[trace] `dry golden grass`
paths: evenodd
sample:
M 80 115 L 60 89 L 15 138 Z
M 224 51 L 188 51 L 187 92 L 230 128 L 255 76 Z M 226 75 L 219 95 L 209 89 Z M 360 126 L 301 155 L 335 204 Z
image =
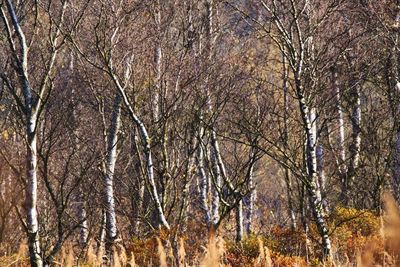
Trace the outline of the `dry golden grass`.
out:
M 208 244 L 203 258 L 201 261 L 200 266 L 205 267 L 214 267 L 223 266 L 221 262 L 225 249 L 224 244 L 224 240 L 220 237 L 216 237 L 214 232 L 212 231 L 210 232 Z
M 161 239 L 157 237 L 156 240 L 157 240 L 158 248 L 158 252 L 160 263 L 160 267 L 167 267 L 167 257 L 163 246 L 162 243 Z
M 180 238 L 179 241 L 179 251 L 178 249 L 179 265 L 181 266 L 185 266 L 185 262 L 186 254 L 184 244 L 184 242 L 182 238 Z
M 257 266 L 273 267 L 272 266 L 272 261 L 269 249 L 266 246 L 265 247 L 261 238 L 258 238 L 259 251 L 259 255 L 256 261 Z
M 130 259 L 128 263 L 129 263 L 130 267 L 140 267 L 136 264 L 135 260 L 135 257 L 133 253 L 131 253 Z
M 74 265 L 75 259 L 73 250 L 71 246 L 70 245 L 67 251 L 66 258 L 64 259 L 62 259 L 65 265 L 65 267 L 73 267 Z
M 394 199 L 388 195 L 384 195 L 384 213 L 381 217 L 381 227 L 372 234 L 367 236 L 354 235 L 361 240 L 352 240 L 351 246 L 356 248 L 352 255 L 346 254 L 340 259 L 335 257 L 334 262 L 321 263 L 314 258 L 306 265 L 304 255 L 287 255 L 277 252 L 275 247 L 271 247 L 269 241 L 265 243 L 266 238 L 256 237 L 249 247 L 243 247 L 233 254 L 229 252 L 223 238 L 211 232 L 203 252 L 196 251 L 195 246 L 185 244 L 184 238 L 180 238 L 176 245 L 176 256 L 174 256 L 171 244 L 166 237 L 153 238 L 155 254 L 149 253 L 146 259 L 137 261 L 136 256 L 132 250 L 127 251 L 123 245 L 118 243 L 114 246 L 112 257 L 108 266 L 119 267 L 157 266 L 164 267 L 192 267 L 196 266 L 205 267 L 239 267 L 306 266 L 368 267 L 373 266 L 400 266 L 400 211 Z M 28 257 L 28 247 L 24 241 L 13 255 L 0 258 L 0 266 L 20 267 L 29 266 Z M 95 243 L 90 243 L 85 254 L 85 263 L 78 266 L 93 267 L 105 266 L 102 261 L 104 249 L 96 247 Z M 78 259 L 74 253 L 74 249 L 71 243 L 66 242 L 55 262 L 55 266 L 73 267 L 77 265 Z M 245 256 L 247 252 L 255 256 Z M 229 257 L 237 257 L 233 262 Z

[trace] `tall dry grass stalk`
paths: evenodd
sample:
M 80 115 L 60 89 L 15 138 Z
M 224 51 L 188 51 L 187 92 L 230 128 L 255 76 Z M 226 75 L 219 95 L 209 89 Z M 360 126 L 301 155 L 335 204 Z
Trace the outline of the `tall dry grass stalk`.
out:
M 97 263 L 101 264 L 100 265 L 100 267 L 103 263 L 103 261 L 105 254 L 105 250 L 104 245 L 101 241 L 97 249 L 96 258 Z
M 116 267 L 128 266 L 128 257 L 125 248 L 122 244 L 119 243 L 115 243 L 112 249 L 112 256 L 110 260 L 111 264 L 111 266 Z M 105 265 L 101 265 L 99 266 L 103 266 Z
M 93 242 L 89 242 L 87 251 L 86 252 L 86 260 L 88 265 L 91 266 L 96 267 L 101 266 L 101 260 L 99 260 L 97 255 L 96 255 Z
M 119 259 L 120 263 L 122 266 L 126 266 L 128 262 L 128 258 L 125 248 L 122 244 L 119 243 L 114 246 L 118 249 L 118 251 Z
M 397 204 L 393 197 L 389 194 L 385 193 L 383 196 L 384 209 L 384 213 L 381 219 L 382 219 L 380 233 L 384 243 L 383 262 L 384 266 L 399 266 L 400 246 L 400 212 Z M 356 256 L 356 262 L 358 267 L 373 266 L 377 264 L 375 261 L 375 254 L 382 253 L 378 242 L 372 241 L 367 243 L 361 252 L 359 251 Z
M 69 244 L 66 250 L 66 255 L 64 261 L 63 259 L 64 265 L 62 266 L 69 267 L 74 267 L 75 258 L 72 246 L 70 245 Z
M 25 241 L 20 244 L 18 249 L 16 261 L 17 263 L 24 262 L 26 259 L 28 255 L 28 250 L 29 250 L 28 246 Z
M 158 252 L 160 263 L 160 267 L 167 267 L 167 257 L 165 252 L 164 247 L 162 243 L 160 238 L 157 237 L 156 240 L 157 240 Z
M 123 266 L 120 261 L 119 255 L 117 250 L 114 246 L 113 250 L 112 263 L 112 267 L 121 267 Z
M 138 267 L 138 266 L 135 261 L 135 257 L 133 252 L 131 252 L 130 261 L 129 259 L 128 266 L 133 267 Z
M 224 240 L 221 238 L 216 238 L 215 234 L 212 230 L 209 237 L 209 241 L 207 246 L 205 255 L 203 259 L 200 264 L 200 266 L 205 267 L 215 267 L 222 266 L 221 261 L 221 259 L 225 251 Z
M 391 253 L 395 253 L 393 255 L 397 257 L 400 255 L 400 212 L 398 206 L 396 202 L 392 196 L 388 194 L 384 194 L 383 198 L 384 200 L 385 214 L 383 218 L 384 219 L 383 230 L 384 237 L 386 246 L 387 246 Z
M 272 267 L 272 261 L 269 249 L 265 246 L 264 245 L 262 240 L 260 239 L 262 238 L 258 238 L 259 251 L 260 253 L 256 261 L 257 265 L 259 266 L 268 267 Z
M 179 262 L 179 266 L 185 266 L 185 262 L 186 254 L 184 244 L 184 242 L 182 238 L 181 237 L 179 241 L 178 256 Z

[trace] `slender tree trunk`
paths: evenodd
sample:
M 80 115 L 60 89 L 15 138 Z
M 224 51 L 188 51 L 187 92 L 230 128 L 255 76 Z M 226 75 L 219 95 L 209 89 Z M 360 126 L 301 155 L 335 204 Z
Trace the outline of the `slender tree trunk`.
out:
M 87 217 L 87 213 L 85 205 L 85 199 L 83 190 L 81 186 L 78 186 L 78 190 L 76 198 L 77 200 L 78 216 L 78 220 L 80 224 L 79 227 L 79 243 L 81 247 L 85 247 L 87 245 L 88 241 L 88 237 L 89 235 L 88 230 Z
M 338 134 L 337 137 L 337 145 L 339 156 L 339 172 L 341 176 L 344 176 L 347 171 L 347 167 L 345 163 L 346 159 L 345 136 L 345 127 L 342 108 L 341 93 L 341 91 L 338 82 L 338 76 L 337 69 L 335 66 L 332 71 L 332 84 L 334 88 L 336 101 L 337 123 Z
M 106 216 L 106 253 L 111 257 L 113 244 L 117 236 L 116 216 L 115 212 L 114 195 L 114 174 L 117 157 L 119 127 L 120 129 L 121 106 L 122 98 L 119 92 L 118 92 L 115 97 L 113 110 L 109 132 L 108 137 L 107 151 L 106 160 L 106 173 L 104 177 L 104 205 Z
M 141 222 L 141 220 L 139 216 L 143 209 L 144 200 L 145 186 L 144 182 L 141 182 L 139 185 L 139 191 L 138 195 L 139 199 L 138 200 L 138 204 L 136 207 L 137 212 L 136 210 L 137 218 L 134 227 L 134 233 L 139 237 L 140 228 Z
M 109 69 L 109 74 L 111 77 L 122 97 L 124 105 L 125 105 L 131 118 L 138 128 L 144 145 L 144 153 L 146 160 L 147 178 L 149 183 L 150 189 L 150 194 L 155 204 L 158 217 L 158 224 L 170 230 L 170 227 L 165 217 L 164 211 L 161 203 L 159 197 L 157 188 L 154 180 L 153 159 L 152 161 L 151 141 L 150 137 L 144 124 L 139 118 L 134 111 L 131 105 L 125 92 L 124 87 L 120 84 L 119 80 L 115 74 L 112 69 Z
M 243 202 L 241 199 L 238 203 L 238 204 L 235 209 L 236 213 L 236 242 L 241 242 L 243 239 L 243 218 Z
M 49 46 L 50 56 L 45 67 L 46 71 L 42 77 L 36 77 L 36 79 L 41 80 L 41 84 L 35 94 L 31 88 L 28 76 L 28 54 L 29 50 L 25 36 L 11 0 L 6 0 L 5 3 L 11 21 L 10 25 L 2 4 L 0 7 L 1 16 L 3 20 L 7 34 L 3 35 L 8 39 L 8 43 L 14 59 L 14 64 L 21 86 L 24 102 L 18 96 L 20 92 L 14 91 L 14 96 L 20 108 L 24 111 L 25 119 L 26 135 L 25 133 L 27 150 L 26 156 L 27 172 L 25 209 L 27 214 L 26 225 L 28 240 L 30 262 L 32 267 L 42 267 L 44 255 L 41 252 L 39 240 L 39 224 L 37 208 L 37 191 L 38 187 L 37 172 L 37 129 L 39 122 L 39 113 L 43 108 L 46 102 L 45 91 L 49 94 L 51 89 L 47 89 L 50 82 L 59 49 L 62 47 L 58 39 L 63 22 L 64 14 L 67 5 L 65 0 L 60 13 L 58 28 L 54 33 L 50 29 L 51 48 Z M 13 39 L 18 38 L 18 43 Z
M 294 210 L 293 201 L 292 183 L 291 178 L 290 171 L 289 169 L 285 167 L 284 172 L 285 172 L 284 176 L 285 174 L 286 191 L 287 195 L 288 208 L 290 219 L 290 226 L 292 230 L 295 230 L 297 228 L 296 215 Z
M 16 65 L 24 97 L 25 118 L 26 155 L 26 171 L 27 179 L 25 191 L 26 197 L 25 202 L 26 216 L 27 214 L 26 223 L 27 231 L 30 262 L 32 267 L 43 267 L 43 261 L 39 239 L 39 223 L 37 209 L 37 190 L 38 186 L 37 173 L 37 134 L 36 130 L 37 124 L 37 109 L 35 109 L 35 105 L 28 77 L 28 49 L 25 37 L 16 14 L 11 0 L 6 1 L 7 10 L 17 37 L 18 37 L 21 54 L 19 57 L 15 54 Z M 11 31 L 9 23 L 2 6 L 1 7 L 1 16 L 8 30 Z M 16 50 L 14 42 L 12 39 L 11 32 L 9 32 L 9 41 L 12 52 Z
M 135 211 L 136 219 L 134 226 L 134 234 L 139 238 L 139 231 L 141 223 L 140 214 L 143 213 L 145 192 L 145 182 L 146 172 L 142 162 L 142 158 L 140 153 L 138 136 L 135 129 L 133 129 L 131 134 L 132 150 L 132 154 L 136 154 L 138 160 L 137 161 L 136 169 L 139 174 L 139 177 L 137 181 L 138 185 L 138 194 L 136 195 L 137 201 L 132 199 L 132 210 Z M 131 197 L 134 198 L 134 196 Z
M 351 116 L 352 132 L 352 143 L 349 148 L 350 154 L 350 159 L 347 176 L 347 182 L 345 191 L 346 195 L 347 204 L 348 206 L 350 200 L 349 193 L 351 192 L 359 165 L 360 160 L 361 138 L 361 86 L 357 83 L 352 84 L 352 102 L 353 108 Z
M 282 77 L 283 81 L 284 105 L 284 144 L 285 154 L 289 149 L 289 136 L 288 123 L 289 105 L 288 82 L 289 70 L 286 63 L 286 58 L 284 54 L 282 54 L 283 73 Z M 293 207 L 293 203 L 292 188 L 290 171 L 288 167 L 284 167 L 284 171 L 287 195 L 288 208 L 292 230 L 296 229 L 297 225 L 296 224 L 296 219 L 295 212 Z M 285 163 L 287 166 L 287 159 L 285 159 Z
M 310 144 L 306 143 L 308 153 L 307 162 L 309 171 L 311 169 L 310 166 L 311 164 L 312 168 L 312 169 L 316 171 L 315 176 L 316 179 L 312 179 L 315 184 L 316 188 L 316 193 L 322 204 L 322 191 L 321 189 L 322 187 L 320 183 L 321 177 L 319 176 L 320 172 L 318 170 L 318 159 L 317 148 L 318 148 L 317 141 L 317 126 L 316 109 L 312 107 L 309 111 L 309 118 L 310 122 L 311 132 Z M 316 155 L 313 159 L 312 156 Z M 311 173 L 313 172 L 308 172 Z
M 152 96 L 153 101 L 152 103 L 153 117 L 155 123 L 159 120 L 160 101 L 159 101 L 161 93 L 162 79 L 162 59 L 161 36 L 161 9 L 160 0 L 155 0 L 155 10 L 154 19 L 156 31 L 156 43 L 154 51 L 155 76 L 155 90 Z
M 245 220 L 246 234 L 249 235 L 252 233 L 254 208 L 256 197 L 256 188 L 254 188 L 254 172 L 254 167 L 255 159 L 253 160 L 254 156 L 255 157 L 254 153 L 255 155 L 254 149 L 251 149 L 250 156 L 250 160 L 251 160 L 248 172 L 248 187 L 249 187 L 251 191 L 249 195 L 250 196 L 245 197 L 243 202 L 244 202 L 247 207 L 247 211 Z
M 299 103 L 302 118 L 305 129 L 306 135 L 306 144 L 307 166 L 307 171 L 308 175 L 306 184 L 308 193 L 310 200 L 310 207 L 317 226 L 318 231 L 322 239 L 322 249 L 324 257 L 331 257 L 331 244 L 326 223 L 324 216 L 324 212 L 322 204 L 321 194 L 317 186 L 318 177 L 317 168 L 317 162 L 315 142 L 316 142 L 316 137 L 314 132 L 312 123 L 310 119 L 310 112 L 305 99 L 302 93 L 300 82 L 297 79 L 297 95 Z
M 201 209 L 203 212 L 206 225 L 210 225 L 211 221 L 211 214 L 208 205 L 208 187 L 209 189 L 208 181 L 208 177 L 205 169 L 204 162 L 204 149 L 203 138 L 204 132 L 204 128 L 201 124 L 198 135 L 199 142 L 198 140 L 197 159 L 197 163 L 198 175 L 200 178 L 200 201 Z
M 37 148 L 35 127 L 36 123 L 36 118 L 31 114 L 27 114 L 26 118 L 27 122 L 27 173 L 26 196 L 27 225 L 28 235 L 28 243 L 30 256 L 30 260 L 31 266 L 36 267 L 41 267 L 43 264 L 39 240 L 39 234 L 38 236 L 39 227 L 37 209 Z M 32 97 L 26 101 L 28 107 L 31 106 Z M 32 113 L 31 109 L 28 113 Z
M 388 76 L 389 96 L 389 101 L 392 107 L 392 114 L 394 121 L 394 128 L 396 132 L 394 147 L 392 169 L 392 185 L 394 192 L 394 196 L 398 203 L 400 203 L 400 121 L 399 117 L 400 113 L 400 104 L 399 100 L 400 92 L 400 85 L 399 68 L 398 61 L 399 55 L 398 51 L 399 39 L 399 33 L 398 28 L 400 25 L 400 0 L 396 0 L 396 15 L 394 23 L 395 28 L 393 35 L 393 39 L 394 43 L 391 52 L 389 61 L 390 69 L 388 70 L 389 78 Z
M 181 204 L 179 209 L 178 226 L 178 230 L 180 228 L 182 233 L 186 232 L 187 228 L 187 221 L 188 217 L 187 215 L 189 212 L 190 207 L 189 202 L 190 197 L 189 192 L 192 179 L 192 175 L 195 164 L 194 159 L 195 161 L 195 147 L 197 146 L 196 142 L 198 141 L 196 136 L 193 132 L 190 142 L 187 146 L 186 151 L 186 157 L 187 161 L 186 161 L 184 174 L 182 178 L 183 182 L 181 193 L 182 193 Z M 177 245 L 177 236 L 178 232 L 177 231 L 174 238 Z
M 342 108 L 341 91 L 338 82 L 338 71 L 336 65 L 332 69 L 332 85 L 335 91 L 337 119 L 337 147 L 339 156 L 337 161 L 338 165 L 338 171 L 341 184 L 341 188 L 340 199 L 345 203 L 347 203 L 347 190 L 348 180 L 347 173 L 348 171 L 346 161 L 345 135 L 345 127 Z
M 101 217 L 99 236 L 97 251 L 97 255 L 104 255 L 106 239 L 106 213 L 103 208 L 102 212 Z
M 85 247 L 88 241 L 88 235 L 89 237 L 88 231 L 86 205 L 85 206 L 86 201 L 84 196 L 83 181 L 80 181 L 78 187 L 76 194 L 76 207 L 79 224 L 79 243 L 81 247 Z M 75 151 L 79 152 L 81 148 L 79 138 L 79 114 L 78 116 L 79 104 L 78 99 L 75 87 L 72 87 L 71 94 L 72 110 L 73 132 L 73 145 Z M 74 68 L 74 56 L 72 51 L 70 55 L 69 70 L 72 77 Z
M 312 149 L 315 153 L 316 157 L 316 164 L 317 176 L 316 174 L 317 179 L 315 180 L 316 186 L 316 193 L 318 197 L 321 201 L 324 211 L 327 211 L 327 202 L 324 198 L 325 183 L 324 162 L 322 145 L 318 144 L 318 126 L 316 114 L 316 109 L 311 107 L 309 116 L 311 125 L 313 139 L 311 147 L 308 147 L 308 150 Z
M 317 161 L 318 181 L 319 189 L 321 193 L 322 204 L 324 209 L 325 213 L 329 211 L 328 202 L 326 199 L 326 194 L 325 190 L 326 184 L 326 178 L 324 168 L 325 161 L 324 156 L 324 150 L 322 146 L 323 145 L 318 144 L 316 150 Z
M 212 217 L 211 222 L 213 226 L 217 225 L 220 219 L 219 212 L 220 204 L 220 200 L 219 191 L 221 190 L 222 180 L 221 175 L 221 171 L 218 165 L 217 160 L 217 156 L 216 154 L 215 149 L 211 152 L 211 162 L 213 171 L 212 180 L 213 188 L 211 195 L 211 213 Z
M 397 130 L 395 144 L 394 154 L 393 159 L 394 157 L 393 170 L 393 182 L 394 196 L 398 203 L 400 203 L 400 130 Z
M 219 147 L 215 130 L 215 126 L 211 125 L 209 128 L 211 140 L 211 153 L 210 158 L 212 170 L 212 174 L 210 177 L 213 182 L 209 184 L 214 186 L 211 192 L 211 227 L 215 231 L 215 226 L 219 224 L 220 218 L 219 210 L 220 206 L 220 197 L 219 193 L 221 189 L 222 183 L 222 176 L 225 175 L 225 171 L 220 154 Z M 213 0 L 207 0 L 204 2 L 205 6 L 207 19 L 206 28 L 206 49 L 205 53 L 207 56 L 209 63 L 213 61 L 214 46 L 215 42 L 214 25 L 214 4 Z M 210 78 L 208 74 L 205 83 L 206 105 L 207 111 L 208 109 L 208 114 L 213 115 L 213 108 L 210 89 L 209 84 Z M 204 64 L 205 67 L 210 67 L 209 64 Z

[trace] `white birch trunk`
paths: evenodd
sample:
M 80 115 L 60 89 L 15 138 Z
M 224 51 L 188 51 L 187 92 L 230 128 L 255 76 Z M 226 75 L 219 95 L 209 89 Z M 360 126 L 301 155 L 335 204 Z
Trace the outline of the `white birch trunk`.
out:
M 237 205 L 235 209 L 236 211 L 236 242 L 241 242 L 243 239 L 243 202 L 244 201 L 240 200 Z
M 106 216 L 106 248 L 107 254 L 111 255 L 112 251 L 113 243 L 117 236 L 117 230 L 115 209 L 114 196 L 114 174 L 117 157 L 118 143 L 118 139 L 119 129 L 121 124 L 120 120 L 121 114 L 121 106 L 122 98 L 119 92 L 115 98 L 112 116 L 110 129 L 109 129 L 107 149 L 106 162 L 106 173 L 104 177 L 104 205 Z
M 211 221 L 211 214 L 208 205 L 208 179 L 204 164 L 204 150 L 203 146 L 204 146 L 203 142 L 204 128 L 203 126 L 200 126 L 200 127 L 198 135 L 199 142 L 198 140 L 197 159 L 197 163 L 198 175 L 200 178 L 200 201 L 201 209 L 203 212 L 206 225 L 210 225 Z
M 352 90 L 353 90 L 352 94 L 353 102 L 353 110 L 351 115 L 352 133 L 352 143 L 349 148 L 350 152 L 350 161 L 348 169 L 347 179 L 348 179 L 345 191 L 348 195 L 349 190 L 350 192 L 355 179 L 357 168 L 358 170 L 360 158 L 361 140 L 361 89 L 359 84 L 354 84 Z
M 286 56 L 282 53 L 283 74 L 282 76 L 283 82 L 284 104 L 284 142 L 285 154 L 289 147 L 289 136 L 288 123 L 289 105 L 288 82 L 289 70 L 286 63 Z M 296 223 L 296 217 L 295 212 L 293 206 L 292 187 L 290 171 L 288 167 L 284 167 L 284 171 L 286 187 L 288 207 L 291 225 L 291 230 L 295 230 L 297 226 Z M 285 158 L 285 162 L 287 165 L 287 161 Z
M 254 173 L 253 175 L 254 169 L 254 161 L 252 161 L 249 168 L 248 175 L 249 175 L 248 180 L 248 187 L 249 187 L 251 191 L 249 195 L 244 200 L 245 203 L 247 207 L 247 211 L 245 220 L 246 234 L 249 235 L 252 233 L 253 229 L 253 221 L 254 207 L 256 199 L 256 188 L 254 188 Z M 253 153 L 255 152 L 251 151 L 251 157 L 254 157 Z
M 161 36 L 161 9 L 160 2 L 161 1 L 157 0 L 155 4 L 155 12 L 154 17 L 156 29 L 156 43 L 154 51 L 155 77 L 156 75 L 155 86 L 155 91 L 152 96 L 153 100 L 152 106 L 153 112 L 153 118 L 156 123 L 159 119 L 159 113 L 160 105 L 159 100 L 161 92 L 162 78 L 162 59 Z
M 220 192 L 222 180 L 221 175 L 221 171 L 218 165 L 216 151 L 215 153 L 215 149 L 211 153 L 211 161 L 213 173 L 212 183 L 209 185 L 213 184 L 213 189 L 211 195 L 211 221 L 213 226 L 217 225 L 219 221 L 220 217 L 219 215 L 220 201 L 219 190 Z
M 84 193 L 82 187 L 83 181 L 80 181 L 77 192 L 75 197 L 76 201 L 76 207 L 77 215 L 79 223 L 79 244 L 83 247 L 85 247 L 88 241 L 89 232 L 88 234 L 87 214 L 86 210 Z M 79 137 L 78 126 L 78 104 L 75 87 L 74 86 L 71 90 L 72 113 L 73 129 L 73 145 L 75 151 L 80 151 Z M 69 66 L 69 70 L 72 76 L 74 66 L 74 56 L 71 51 Z
M 187 232 L 187 221 L 188 217 L 187 215 L 190 211 L 189 199 L 190 201 L 189 193 L 192 177 L 193 170 L 195 166 L 195 154 L 193 149 L 196 147 L 197 139 L 195 135 L 192 135 L 191 141 L 187 148 L 186 156 L 187 160 L 183 177 L 183 183 L 181 195 L 182 200 L 180 209 L 178 222 L 181 224 L 181 232 Z
M 341 175 L 343 177 L 347 171 L 347 167 L 345 163 L 346 159 L 345 138 L 345 129 L 341 100 L 341 91 L 337 80 L 338 78 L 338 74 L 336 69 L 333 69 L 332 74 L 332 81 L 335 92 L 336 103 L 337 121 L 338 134 L 337 137 L 337 144 L 339 155 L 339 172 Z
M 327 202 L 324 198 L 325 183 L 325 179 L 323 151 L 323 147 L 319 144 L 318 143 L 318 127 L 316 113 L 316 109 L 311 107 L 310 112 L 310 120 L 313 138 L 312 139 L 312 147 L 307 149 L 311 149 L 315 150 L 316 160 L 317 180 L 315 181 L 316 185 L 316 192 L 318 197 L 321 201 L 324 211 L 327 211 Z
M 315 145 L 316 136 L 314 134 L 313 125 L 309 118 L 313 116 L 310 112 L 305 100 L 304 96 L 302 94 L 302 89 L 299 81 L 297 81 L 297 95 L 299 103 L 302 118 L 305 129 L 306 135 L 306 143 L 307 165 L 308 178 L 307 183 L 307 188 L 308 194 L 310 198 L 310 204 L 313 215 L 315 219 L 318 231 L 322 239 L 322 248 L 324 257 L 331 257 L 331 244 L 326 223 L 324 216 L 324 211 L 323 209 L 321 195 L 317 186 L 318 177 L 317 168 L 317 161 Z
M 43 265 L 38 233 L 39 227 L 37 209 L 37 189 L 38 185 L 37 180 L 37 148 L 35 127 L 36 123 L 36 118 L 30 114 L 33 110 L 29 110 L 26 117 L 27 123 L 27 173 L 26 196 L 27 225 L 28 235 L 28 242 L 31 266 L 40 267 Z M 31 108 L 32 98 L 31 96 L 26 99 L 27 107 Z M 30 90 L 28 86 L 24 91 Z
M 393 178 L 392 180 L 394 196 L 399 204 L 400 202 L 400 119 L 398 118 L 400 113 L 400 103 L 398 102 L 393 103 L 393 100 L 391 105 L 395 105 L 393 117 L 394 117 L 396 134 L 394 151 L 393 160 L 393 167 L 392 174 Z M 391 58 L 391 70 L 393 78 L 393 83 L 389 85 L 392 87 L 392 84 L 394 84 L 392 98 L 397 99 L 400 94 L 400 81 L 399 74 L 398 57 L 399 55 L 398 50 L 399 36 L 399 32 L 400 31 L 396 30 L 393 35 L 394 45 L 393 43 Z M 396 0 L 396 8 L 397 12 L 394 23 L 394 27 L 399 27 L 400 23 L 400 1 Z
M 212 192 L 211 206 L 212 226 L 216 226 L 219 222 L 220 218 L 219 212 L 220 204 L 220 197 L 219 193 L 221 188 L 222 182 L 222 177 L 225 173 L 225 171 L 219 151 L 219 147 L 214 127 L 213 125 L 210 130 L 212 151 L 211 152 L 211 161 L 213 173 L 212 177 L 214 178 L 213 181 L 214 188 Z M 215 40 L 214 37 L 214 28 L 213 21 L 214 17 L 213 10 L 213 0 L 206 0 L 205 3 L 207 19 L 207 53 L 208 59 L 211 63 L 213 59 L 213 52 Z M 209 77 L 207 77 L 206 82 L 205 91 L 206 89 L 206 105 L 208 109 L 208 113 L 211 114 L 213 113 L 213 109 L 210 90 L 209 85 Z
M 17 70 L 19 77 L 25 102 L 24 104 L 25 108 L 26 146 L 27 150 L 26 153 L 26 168 L 27 179 L 25 191 L 26 196 L 25 203 L 25 207 L 27 216 L 26 223 L 28 239 L 29 254 L 31 266 L 36 267 L 43 267 L 43 260 L 40 247 L 38 231 L 39 231 L 39 226 L 37 208 L 37 191 L 38 187 L 37 172 L 37 134 L 36 130 L 37 124 L 37 110 L 35 107 L 33 96 L 28 77 L 28 49 L 25 37 L 16 14 L 11 0 L 6 1 L 7 10 L 12 22 L 13 27 L 19 40 L 21 54 L 19 58 L 15 55 Z M 8 30 L 10 30 L 8 20 L 2 7 L 1 8 L 1 14 Z M 16 49 L 11 36 L 8 36 L 11 49 L 15 52 Z
M 145 168 L 142 163 L 142 158 L 140 154 L 140 150 L 138 144 L 139 143 L 138 136 L 136 133 L 136 129 L 135 129 L 133 130 L 132 131 L 131 137 L 132 147 L 132 154 L 136 154 L 138 158 L 137 168 L 137 172 L 141 174 L 140 175 L 138 181 L 138 188 L 139 186 L 137 197 L 137 203 L 135 206 L 135 202 L 132 198 L 131 204 L 132 202 L 132 210 L 135 211 L 136 219 L 135 223 L 134 224 L 134 234 L 138 237 L 140 237 L 140 229 L 141 221 L 140 216 L 143 211 L 144 204 L 145 190 L 145 179 L 146 175 Z M 131 197 L 134 198 L 134 196 Z
M 88 231 L 87 216 L 84 193 L 82 189 L 81 185 L 78 186 L 77 199 L 76 203 L 77 205 L 78 211 L 79 231 L 79 244 L 83 247 L 87 246 L 89 234 Z
M 134 111 L 131 105 L 125 92 L 124 87 L 120 83 L 118 78 L 114 73 L 112 69 L 110 69 L 109 74 L 111 77 L 122 97 L 124 104 L 126 107 L 131 118 L 138 128 L 144 145 L 144 151 L 146 162 L 147 176 L 150 188 L 150 194 L 154 202 L 158 216 L 158 224 L 168 229 L 171 229 L 165 217 L 164 213 L 163 208 L 160 201 L 154 179 L 154 174 L 151 147 L 150 143 L 151 141 L 146 128 L 143 122 L 139 118 Z
M 318 180 L 319 189 L 321 193 L 322 204 L 325 213 L 329 212 L 328 202 L 326 198 L 326 190 L 325 192 L 326 184 L 326 179 L 324 167 L 325 167 L 324 151 L 323 146 L 319 144 L 316 149 L 317 162 Z
M 106 214 L 104 210 L 102 210 L 101 224 L 100 228 L 98 244 L 97 253 L 97 255 L 104 255 L 106 239 Z

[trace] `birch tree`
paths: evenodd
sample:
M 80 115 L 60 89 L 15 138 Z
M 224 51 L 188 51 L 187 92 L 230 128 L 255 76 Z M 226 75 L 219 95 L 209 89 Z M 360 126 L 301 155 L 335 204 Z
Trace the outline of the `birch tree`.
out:
M 123 1 L 117 4 L 111 3 L 107 4 L 111 11 L 99 17 L 93 26 L 95 45 L 97 57 L 93 58 L 83 49 L 87 47 L 82 46 L 79 39 L 73 39 L 71 40 L 78 53 L 92 66 L 99 70 L 109 78 L 115 89 L 121 96 L 123 105 L 127 110 L 128 114 L 134 125 L 138 128 L 143 146 L 143 153 L 146 163 L 146 177 L 149 184 L 149 192 L 154 203 L 158 219 L 157 224 L 168 229 L 170 228 L 165 216 L 154 177 L 154 170 L 151 143 L 151 138 L 147 129 L 143 121 L 137 114 L 130 100 L 126 91 L 130 86 L 130 81 L 132 73 L 131 69 L 127 68 L 122 74 L 118 74 L 121 64 L 125 66 L 131 66 L 134 59 L 133 51 L 128 51 L 123 54 L 117 54 L 122 47 L 117 46 L 125 36 L 123 36 L 122 28 L 121 24 L 126 17 L 121 15 L 123 11 Z M 98 26 L 110 21 L 114 23 L 108 28 L 101 28 Z M 99 11 L 102 10 L 105 6 L 100 5 Z
M 272 20 L 272 23 L 275 27 L 271 30 L 263 24 L 256 21 L 261 28 L 264 29 L 286 58 L 294 80 L 293 90 L 298 102 L 300 116 L 305 135 L 306 167 L 306 174 L 303 181 L 307 189 L 312 212 L 320 235 L 322 240 L 322 250 L 325 257 L 331 256 L 331 246 L 324 212 L 322 206 L 321 192 L 317 185 L 318 183 L 318 171 L 316 149 L 316 142 L 317 138 L 314 126 L 312 107 L 313 103 L 310 100 L 310 96 L 313 92 L 313 84 L 308 82 L 313 74 L 310 70 L 314 67 L 313 57 L 314 51 L 313 45 L 314 35 L 319 27 L 324 23 L 335 10 L 338 5 L 334 2 L 323 5 L 323 9 L 318 15 L 313 12 L 312 3 L 308 1 L 287 1 L 288 9 L 283 8 L 284 6 L 276 1 L 261 1 L 261 5 Z M 288 17 L 292 17 L 293 23 L 288 23 Z
M 28 240 L 31 266 L 43 266 L 43 257 L 40 246 L 39 239 L 39 223 L 37 207 L 38 189 L 37 164 L 37 133 L 40 122 L 40 115 L 46 103 L 46 99 L 50 93 L 50 85 L 56 65 L 56 60 L 59 52 L 62 46 L 63 40 L 60 33 L 67 4 L 66 0 L 62 5 L 59 11 L 59 18 L 54 18 L 48 13 L 49 18 L 55 25 L 51 24 L 49 34 L 50 52 L 43 63 L 45 69 L 40 78 L 41 82 L 37 84 L 31 82 L 31 75 L 30 68 L 31 64 L 30 51 L 32 44 L 31 40 L 26 38 L 26 33 L 12 1 L 8 0 L 1 3 L 1 15 L 9 45 L 9 49 L 14 63 L 14 70 L 19 79 L 19 84 L 14 85 L 9 88 L 24 115 L 26 146 L 26 162 L 27 166 L 26 170 L 27 180 L 25 194 L 26 199 L 25 203 L 26 213 L 26 229 Z M 35 5 L 34 9 L 36 13 L 42 12 L 39 5 Z M 9 79 L 3 71 L 3 79 Z M 19 95 L 19 90 L 22 90 L 22 96 Z
M 121 122 L 121 104 L 122 100 L 121 96 L 118 92 L 115 97 L 112 116 L 108 136 L 107 148 L 106 163 L 106 170 L 104 178 L 104 199 L 106 227 L 106 250 L 109 257 L 111 256 L 113 244 L 114 241 L 117 237 L 117 231 L 116 218 L 114 198 L 114 181 L 113 181 L 116 162 L 117 161 L 118 139 L 119 130 Z M 127 66 L 127 73 L 129 70 L 129 66 Z
M 388 89 L 388 100 L 392 107 L 391 112 L 394 119 L 394 128 L 396 135 L 393 144 L 392 183 L 395 198 L 399 203 L 400 199 L 400 125 L 397 118 L 399 113 L 400 107 L 399 100 L 400 84 L 398 60 L 399 56 L 399 51 L 398 47 L 399 41 L 400 13 L 400 2 L 396 0 L 386 4 L 392 7 L 393 12 L 392 16 L 389 20 L 389 26 L 383 25 L 381 26 L 386 27 L 389 33 L 388 40 L 388 51 L 389 51 L 387 68 L 386 72 Z

